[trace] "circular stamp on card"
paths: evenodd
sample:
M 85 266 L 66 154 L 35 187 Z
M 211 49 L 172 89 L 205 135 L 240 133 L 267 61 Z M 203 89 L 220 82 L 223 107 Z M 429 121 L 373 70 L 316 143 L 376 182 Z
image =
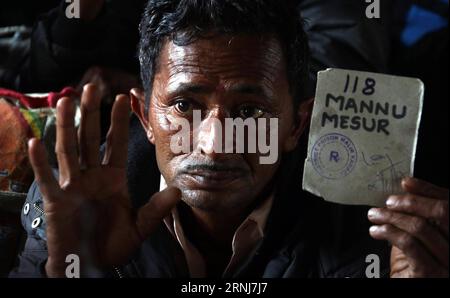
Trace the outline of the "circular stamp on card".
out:
M 351 140 L 344 135 L 336 133 L 329 133 L 319 138 L 314 144 L 311 150 L 311 158 L 313 167 L 317 172 L 321 176 L 328 179 L 338 179 L 346 176 L 352 172 L 356 165 L 357 161 L 357 151 L 355 146 Z

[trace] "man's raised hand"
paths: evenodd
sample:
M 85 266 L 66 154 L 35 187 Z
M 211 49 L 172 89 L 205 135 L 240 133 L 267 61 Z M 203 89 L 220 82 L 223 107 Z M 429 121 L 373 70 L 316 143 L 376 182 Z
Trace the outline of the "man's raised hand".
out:
M 117 95 L 111 117 L 111 126 L 107 136 L 106 149 L 102 162 L 99 155 L 100 139 L 100 98 L 94 85 L 89 84 L 84 87 L 81 102 L 81 121 L 78 133 L 74 125 L 75 105 L 69 98 L 62 98 L 57 105 L 57 130 L 56 151 L 59 168 L 59 181 L 56 180 L 49 165 L 44 147 L 36 138 L 29 141 L 29 155 L 36 179 L 43 197 L 47 226 L 46 230 L 48 253 L 46 271 L 48 276 L 64 276 L 66 256 L 74 253 L 79 255 L 81 259 L 80 266 L 83 273 L 83 265 L 104 269 L 125 262 L 146 237 L 156 228 L 180 199 L 180 190 L 171 187 L 154 195 L 146 205 L 136 212 L 132 208 L 127 187 L 126 173 L 129 115 L 130 105 L 128 95 Z

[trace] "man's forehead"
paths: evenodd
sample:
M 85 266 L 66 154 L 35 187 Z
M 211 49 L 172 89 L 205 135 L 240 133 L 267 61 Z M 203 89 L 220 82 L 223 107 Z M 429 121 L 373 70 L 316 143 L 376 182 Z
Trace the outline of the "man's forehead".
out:
M 178 45 L 171 41 L 166 42 L 161 52 L 159 70 L 165 74 L 168 81 L 169 85 L 177 85 L 182 82 L 188 82 L 195 78 L 201 80 L 202 77 L 208 80 L 213 78 L 224 79 L 243 79 L 250 83 L 252 82 L 261 81 L 267 84 L 273 83 L 281 75 L 285 76 L 285 66 L 282 48 L 277 38 L 269 35 L 265 36 L 261 36 L 239 35 L 235 36 L 225 35 L 218 35 L 213 37 L 199 39 L 187 45 Z
M 170 60 L 176 61 L 179 56 L 190 58 L 196 55 L 204 55 L 207 57 L 239 56 L 246 57 L 256 57 L 269 55 L 272 58 L 281 59 L 282 53 L 280 42 L 276 37 L 270 34 L 264 35 L 255 35 L 241 34 L 237 35 L 221 34 L 217 34 L 215 35 L 197 39 L 192 42 L 185 45 L 179 45 L 170 40 L 165 42 L 165 48 L 167 48 Z

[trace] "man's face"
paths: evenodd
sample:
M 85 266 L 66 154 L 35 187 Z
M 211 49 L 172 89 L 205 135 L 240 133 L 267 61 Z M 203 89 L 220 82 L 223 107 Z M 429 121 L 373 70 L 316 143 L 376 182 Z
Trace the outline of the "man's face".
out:
M 288 85 L 285 61 L 281 46 L 277 39 L 271 36 L 261 37 L 241 35 L 237 36 L 219 35 L 206 39 L 201 39 L 185 46 L 178 46 L 171 42 L 166 42 L 160 53 L 158 69 L 155 75 L 150 102 L 148 117 L 141 110 L 137 113 L 147 131 L 148 138 L 156 147 L 158 166 L 167 183 L 181 189 L 184 202 L 193 207 L 212 212 L 229 212 L 240 211 L 247 207 L 259 197 L 272 180 L 279 166 L 281 154 L 274 164 L 260 164 L 260 153 L 212 153 L 201 146 L 221 136 L 208 124 L 214 117 L 224 123 L 224 118 L 268 118 L 278 118 L 278 136 L 276 140 L 280 153 L 294 149 L 299 136 L 298 124 L 294 122 L 293 104 Z M 196 132 L 201 141 L 196 145 L 192 145 L 189 153 L 174 153 L 170 145 L 178 131 L 170 127 L 174 119 L 186 118 L 192 124 L 193 110 L 201 110 L 201 122 L 198 129 L 191 127 L 191 139 Z M 264 195 L 270 195 L 264 191 Z

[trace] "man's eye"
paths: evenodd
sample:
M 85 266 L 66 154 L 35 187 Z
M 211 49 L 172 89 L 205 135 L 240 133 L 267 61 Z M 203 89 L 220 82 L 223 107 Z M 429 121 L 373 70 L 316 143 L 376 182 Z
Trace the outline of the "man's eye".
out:
M 180 100 L 175 103 L 175 108 L 178 113 L 185 114 L 189 114 L 192 110 L 192 105 L 189 101 L 185 100 Z
M 259 108 L 250 106 L 248 106 L 241 108 L 239 111 L 239 117 L 246 119 L 247 118 L 258 118 L 262 117 L 265 113 L 265 111 Z

